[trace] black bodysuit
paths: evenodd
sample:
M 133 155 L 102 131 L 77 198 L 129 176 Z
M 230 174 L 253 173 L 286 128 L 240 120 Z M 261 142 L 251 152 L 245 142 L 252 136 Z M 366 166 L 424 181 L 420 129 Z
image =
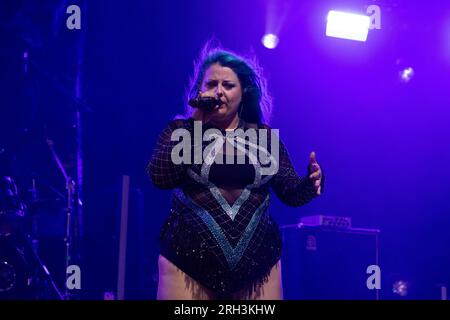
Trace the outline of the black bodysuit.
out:
M 208 152 L 207 145 L 211 146 L 211 141 L 201 142 L 202 162 L 190 164 L 175 164 L 171 159 L 172 150 L 180 141 L 171 141 L 172 134 L 176 129 L 187 130 L 193 138 L 194 120 L 191 118 L 183 120 L 172 120 L 159 137 L 155 150 L 148 166 L 148 172 L 154 184 L 161 189 L 173 189 L 170 214 L 164 224 L 160 234 L 160 246 L 161 254 L 188 275 L 204 286 L 216 292 L 218 297 L 228 298 L 232 293 L 245 289 L 251 291 L 266 279 L 272 268 L 280 259 L 282 243 L 278 226 L 268 212 L 270 189 L 286 204 L 292 206 L 299 206 L 308 202 L 316 196 L 312 182 L 306 177 L 301 177 L 297 175 L 285 148 L 279 138 L 278 159 L 270 158 L 278 164 L 276 173 L 265 170 L 269 165 L 256 157 L 245 137 L 234 144 L 227 144 L 227 133 L 223 130 L 219 130 L 223 137 L 222 150 Z M 270 128 L 264 125 L 250 125 L 241 120 L 238 129 L 244 132 L 249 129 L 266 129 L 268 144 L 261 149 L 271 152 L 273 140 Z M 234 164 L 228 164 L 225 155 L 234 150 Z M 192 156 L 198 146 L 192 138 L 190 144 Z M 203 133 L 212 126 L 205 124 L 201 126 Z M 223 159 L 222 163 L 217 163 L 218 155 Z M 240 154 L 241 162 L 236 161 Z M 207 158 L 216 160 L 211 163 Z

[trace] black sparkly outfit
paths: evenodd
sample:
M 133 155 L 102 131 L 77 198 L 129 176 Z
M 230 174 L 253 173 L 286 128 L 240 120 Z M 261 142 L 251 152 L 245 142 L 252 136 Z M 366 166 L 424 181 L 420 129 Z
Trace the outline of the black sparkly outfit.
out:
M 172 120 L 161 134 L 147 169 L 154 185 L 163 189 L 173 189 L 170 214 L 162 227 L 160 235 L 160 250 L 161 254 L 188 275 L 201 284 L 216 293 L 218 297 L 227 298 L 233 293 L 244 289 L 250 292 L 259 284 L 266 280 L 272 268 L 280 259 L 282 243 L 278 226 L 267 210 L 269 203 L 270 187 L 281 201 L 290 206 L 300 206 L 308 202 L 316 196 L 311 179 L 297 175 L 284 144 L 279 139 L 279 162 L 278 171 L 274 174 L 263 175 L 261 169 L 268 166 L 253 157 L 248 144 L 236 144 L 230 148 L 226 139 L 222 140 L 222 149 L 205 153 L 205 149 L 211 142 L 201 142 L 202 157 L 201 163 L 185 164 L 174 164 L 171 157 L 172 150 L 181 140 L 171 141 L 172 132 L 177 129 L 184 129 L 194 138 L 194 119 Z M 205 161 L 206 157 L 211 156 L 213 160 L 219 155 L 227 154 L 234 148 L 234 164 L 226 164 L 226 156 L 223 164 Z M 271 151 L 272 142 L 270 128 L 264 125 L 258 125 L 257 129 L 267 129 L 268 143 L 265 149 Z M 244 130 L 257 127 L 241 120 L 238 128 Z M 245 152 L 245 163 L 236 163 L 238 151 Z M 200 147 L 191 139 L 191 159 L 194 159 L 194 151 Z M 212 128 L 209 124 L 197 124 L 202 128 L 202 132 Z M 228 133 L 223 130 L 216 129 L 225 137 Z

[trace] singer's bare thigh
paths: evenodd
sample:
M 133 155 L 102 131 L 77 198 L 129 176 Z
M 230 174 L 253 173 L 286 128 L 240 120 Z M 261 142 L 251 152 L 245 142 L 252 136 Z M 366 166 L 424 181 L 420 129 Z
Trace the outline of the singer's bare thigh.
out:
M 157 299 L 160 300 L 208 300 L 213 299 L 214 296 L 212 292 L 203 286 L 186 274 L 172 263 L 164 257 L 160 255 L 158 260 L 159 276 Z
M 250 295 L 244 290 L 238 292 L 234 294 L 232 298 L 238 300 L 282 300 L 283 298 L 282 280 L 281 269 L 281 260 L 279 260 L 272 268 L 267 281 L 262 284 L 255 289 Z

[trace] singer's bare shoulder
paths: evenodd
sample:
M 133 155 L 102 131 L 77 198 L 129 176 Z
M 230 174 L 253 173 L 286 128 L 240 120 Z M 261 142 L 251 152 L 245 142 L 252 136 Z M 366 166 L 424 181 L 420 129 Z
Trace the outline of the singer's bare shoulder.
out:
M 269 133 L 272 129 L 272 126 L 271 128 L 268 124 L 264 123 L 260 123 L 258 126 L 258 124 L 254 124 L 256 127 L 257 125 L 257 128 L 261 129 L 265 129 L 269 131 Z
M 192 117 L 187 117 L 184 115 L 177 114 L 171 121 L 171 123 L 182 125 L 183 124 L 191 123 L 196 120 L 191 116 Z
M 268 125 L 264 123 L 259 124 L 255 123 L 248 123 L 247 121 L 246 126 L 247 128 L 260 129 L 267 129 L 270 133 L 270 131 L 272 128 Z
M 272 130 L 272 127 L 265 123 L 262 123 L 261 126 L 263 129 Z

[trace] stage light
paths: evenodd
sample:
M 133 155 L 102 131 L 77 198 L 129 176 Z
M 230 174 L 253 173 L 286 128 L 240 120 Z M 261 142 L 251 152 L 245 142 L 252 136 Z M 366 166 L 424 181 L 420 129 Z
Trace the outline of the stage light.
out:
M 268 33 L 270 34 L 265 34 L 262 39 L 262 43 L 265 47 L 269 49 L 273 49 L 277 47 L 279 40 L 278 36 L 277 36 L 274 34 Z
M 414 75 L 414 69 L 412 67 L 408 67 L 399 72 L 400 80 L 405 83 L 410 81 Z
M 328 14 L 327 21 L 326 36 L 334 37 L 352 40 L 361 41 L 366 41 L 370 24 L 370 16 L 348 13 L 331 10 Z

